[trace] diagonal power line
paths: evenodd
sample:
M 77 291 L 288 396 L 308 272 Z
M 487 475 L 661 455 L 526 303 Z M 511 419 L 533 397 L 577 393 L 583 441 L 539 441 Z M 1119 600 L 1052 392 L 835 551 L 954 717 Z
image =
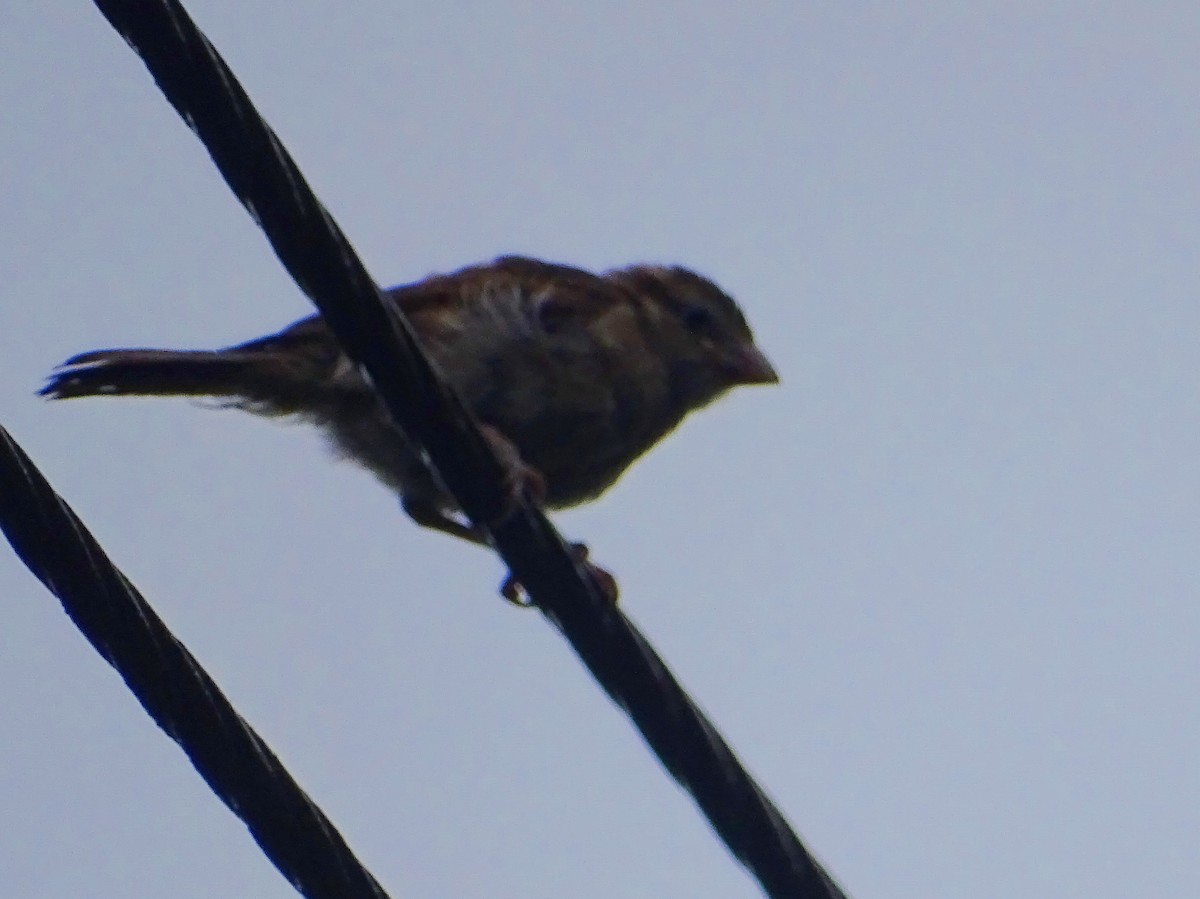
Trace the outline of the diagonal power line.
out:
M 772 897 L 845 897 L 801 843 L 784 818 L 742 766 L 718 732 L 687 695 L 643 636 L 578 570 L 562 539 L 539 510 L 527 506 L 500 520 L 510 501 L 502 468 L 458 397 L 439 379 L 400 313 L 383 303 L 377 286 L 272 131 L 256 112 L 235 77 L 180 4 L 171 0 L 94 0 L 104 15 L 141 57 L 163 93 L 205 145 L 228 185 L 262 228 L 281 262 L 324 316 L 348 355 L 362 366 L 398 425 L 425 449 L 438 474 L 473 521 L 489 523 L 495 546 L 538 608 L 557 626 L 606 692 L 626 712 L 669 772 L 691 794 L 722 840 Z M 122 625 L 95 646 L 129 679 L 114 648 L 134 635 Z M 222 730 L 237 737 L 239 727 L 250 736 L 242 751 L 261 756 L 267 749 L 239 719 Z M 118 573 L 95 582 L 106 597 L 127 580 Z M 190 753 L 184 729 L 160 723 Z M 94 542 L 76 561 L 91 566 L 99 549 Z M 363 890 L 379 889 L 364 871 L 357 880 Z M 307 895 L 383 895 L 378 892 L 313 893 Z M 143 620 L 154 617 L 144 604 L 136 609 Z M 67 509 L 67 526 L 83 531 Z M 62 597 L 55 574 L 46 583 Z M 221 796 L 241 816 L 248 810 Z M 211 710 L 197 708 L 197 717 L 212 716 Z M 279 768 L 272 756 L 266 769 Z
M 235 710 L 188 650 L 174 637 L 127 578 L 116 568 L 67 504 L 55 492 L 12 437 L 0 427 L 0 527 L 25 565 L 61 602 L 68 615 L 101 656 L 114 667 L 157 724 L 180 745 L 212 790 L 247 826 L 266 855 L 301 894 L 316 899 L 387 899 L 385 892 L 357 860 L 328 819 L 295 782 L 269 748 Z

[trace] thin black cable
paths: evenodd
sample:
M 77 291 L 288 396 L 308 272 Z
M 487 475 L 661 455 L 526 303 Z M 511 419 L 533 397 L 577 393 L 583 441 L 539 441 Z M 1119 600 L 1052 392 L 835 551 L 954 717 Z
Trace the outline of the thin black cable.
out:
M 97 6 L 146 64 L 164 94 L 205 145 L 228 184 L 263 229 L 281 262 L 324 316 L 348 355 L 363 366 L 396 422 L 426 450 L 440 476 L 471 520 L 489 525 L 497 549 L 536 605 L 557 625 L 609 695 L 626 710 L 669 772 L 691 793 L 722 839 L 762 884 L 768 895 L 782 897 L 843 897 L 843 893 L 804 848 L 793 831 L 637 630 L 582 575 L 559 535 L 538 510 L 525 506 L 500 521 L 509 501 L 504 472 L 458 397 L 442 382 L 422 352 L 412 330 L 395 309 L 383 303 L 377 287 L 339 229 L 213 47 L 175 0 L 95 0 Z
M 180 745 L 212 790 L 244 822 L 269 859 L 302 895 L 322 899 L 386 899 L 386 893 L 355 857 L 333 825 L 290 776 L 267 745 L 236 712 L 215 683 L 183 645 L 170 632 L 123 573 L 115 567 L 69 506 L 58 496 L 13 438 L 0 426 L 0 527 L 27 568 L 61 601 L 64 610 L 92 645 L 117 671 L 157 724 Z

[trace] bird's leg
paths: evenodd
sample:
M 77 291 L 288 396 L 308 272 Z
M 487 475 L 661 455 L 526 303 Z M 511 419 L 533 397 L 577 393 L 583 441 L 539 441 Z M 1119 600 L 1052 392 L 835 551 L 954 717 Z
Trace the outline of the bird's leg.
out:
M 547 484 L 542 474 L 523 460 L 517 447 L 493 426 L 481 425 L 481 431 L 505 468 L 508 499 L 505 510 L 495 523 L 502 522 L 514 512 L 525 498 L 540 507 L 544 501 L 547 491 Z M 404 496 L 402 503 L 403 510 L 418 524 L 481 546 L 492 546 L 486 530 L 460 521 L 449 514 L 436 503 Z M 588 547 L 582 543 L 571 543 L 570 549 L 577 563 L 585 569 L 600 592 L 615 605 L 618 595 L 617 581 L 610 573 L 590 562 Z M 498 591 L 504 598 L 517 605 L 526 606 L 530 604 L 522 586 L 510 572 Z
M 499 520 L 504 521 L 526 497 L 536 506 L 541 507 L 547 494 L 547 484 L 543 475 L 523 460 L 517 447 L 497 429 L 489 425 L 482 425 L 481 430 L 506 469 L 511 506 Z M 589 575 L 600 592 L 615 605 L 618 595 L 617 581 L 610 573 L 589 561 L 589 550 L 585 544 L 576 542 L 568 545 L 575 560 Z M 525 606 L 530 605 L 527 594 L 511 572 L 499 588 L 502 597 L 515 604 Z
M 483 546 L 490 546 L 490 542 L 485 531 L 462 522 L 447 513 L 436 503 L 421 499 L 402 497 L 401 504 L 404 511 L 416 524 Z
M 506 506 L 497 521 L 506 521 L 526 497 L 535 506 L 541 507 L 545 500 L 548 488 L 545 478 L 542 473 L 524 461 L 517 446 L 493 426 L 482 424 L 479 429 L 500 461 L 505 473 L 505 483 L 507 494 Z
M 481 425 L 481 431 L 500 461 L 505 472 L 506 497 L 503 511 L 494 523 L 498 523 L 508 518 L 526 497 L 537 506 L 543 502 L 546 494 L 546 483 L 542 474 L 524 462 L 516 446 L 490 425 Z M 401 500 L 402 507 L 412 520 L 422 526 L 483 546 L 492 546 L 486 529 L 464 523 L 451 515 L 436 501 L 404 495 Z

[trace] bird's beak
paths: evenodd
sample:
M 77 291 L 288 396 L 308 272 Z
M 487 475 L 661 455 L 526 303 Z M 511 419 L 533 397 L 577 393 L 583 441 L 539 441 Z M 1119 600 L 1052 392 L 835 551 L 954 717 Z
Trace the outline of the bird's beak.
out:
M 779 383 L 779 377 L 774 368 L 759 348 L 753 344 L 745 344 L 729 362 L 729 369 L 734 379 L 734 383 L 739 385 L 772 384 Z

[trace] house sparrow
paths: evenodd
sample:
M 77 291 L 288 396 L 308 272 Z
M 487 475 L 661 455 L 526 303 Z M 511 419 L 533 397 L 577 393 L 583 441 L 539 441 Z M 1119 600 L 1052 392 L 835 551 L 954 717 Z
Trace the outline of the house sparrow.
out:
M 512 476 L 513 486 L 551 509 L 590 501 L 612 485 L 631 463 L 694 411 L 736 385 L 777 383 L 777 374 L 757 346 L 737 304 L 711 281 L 685 268 L 637 265 L 597 275 L 577 268 L 512 256 L 385 290 L 385 297 L 404 313 L 441 373 L 465 401 Z M 94 351 L 71 357 L 51 375 L 40 395 L 58 399 L 98 395 L 208 397 L 261 416 L 298 416 L 324 429 L 338 453 L 363 465 L 399 494 L 404 510 L 419 524 L 486 545 L 486 533 L 456 517 L 457 505 L 381 405 L 359 369 L 345 356 L 321 316 L 310 316 L 273 335 L 215 351 L 124 349 Z M 595 568 L 605 589 L 615 595 L 615 581 Z M 512 600 L 518 587 L 510 578 L 502 592 Z

